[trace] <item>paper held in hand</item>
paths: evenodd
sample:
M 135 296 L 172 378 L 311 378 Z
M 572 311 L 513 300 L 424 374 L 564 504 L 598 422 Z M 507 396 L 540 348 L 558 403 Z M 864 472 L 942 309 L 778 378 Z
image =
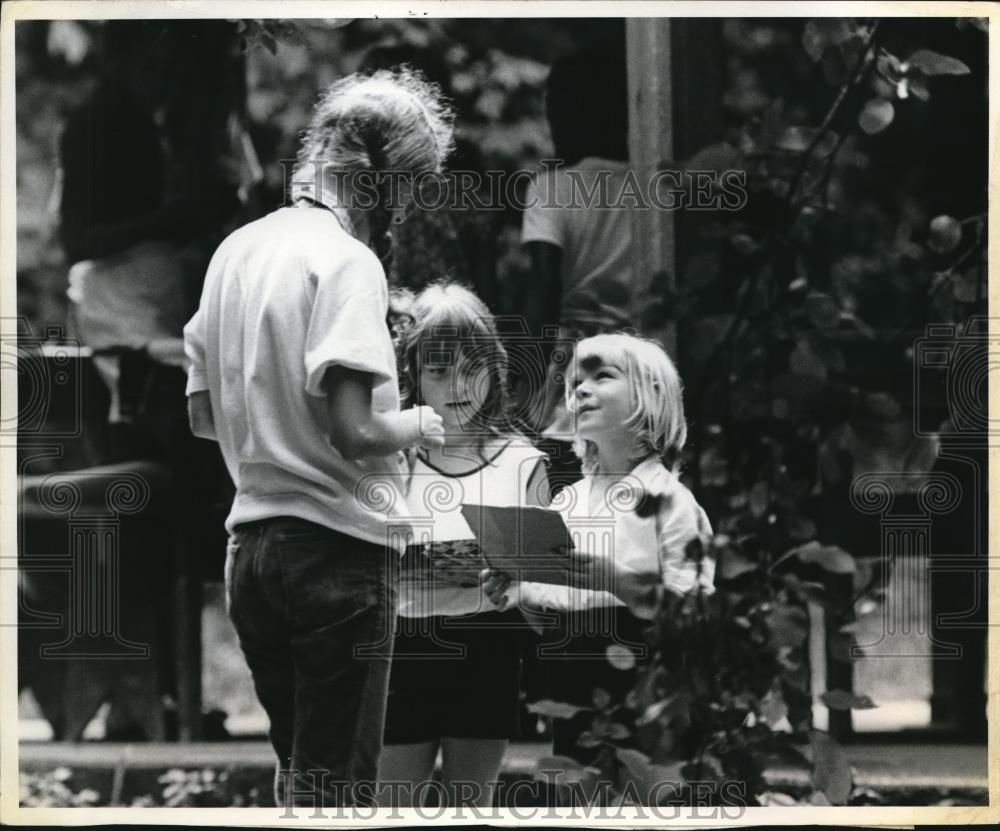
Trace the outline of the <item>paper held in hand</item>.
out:
M 572 545 L 570 533 L 559 513 L 541 507 L 504 507 L 480 505 L 462 505 L 461 511 L 477 539 L 482 554 L 489 568 L 507 573 L 515 580 L 566 585 L 570 582 L 571 561 L 569 551 Z

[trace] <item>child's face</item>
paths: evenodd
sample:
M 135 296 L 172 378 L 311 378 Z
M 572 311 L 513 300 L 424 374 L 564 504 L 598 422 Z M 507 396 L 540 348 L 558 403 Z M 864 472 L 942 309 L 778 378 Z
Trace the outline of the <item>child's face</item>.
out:
M 619 434 L 625 429 L 623 425 L 632 414 L 631 392 L 627 374 L 623 368 L 596 355 L 580 357 L 572 390 L 577 418 L 577 437 L 599 443 L 603 439 Z
M 420 390 L 423 403 L 432 407 L 443 419 L 446 433 L 460 433 L 468 430 L 475 416 L 482 409 L 489 392 L 489 379 L 487 368 L 469 359 L 460 353 L 455 361 L 435 363 L 433 353 L 421 364 L 420 379 Z

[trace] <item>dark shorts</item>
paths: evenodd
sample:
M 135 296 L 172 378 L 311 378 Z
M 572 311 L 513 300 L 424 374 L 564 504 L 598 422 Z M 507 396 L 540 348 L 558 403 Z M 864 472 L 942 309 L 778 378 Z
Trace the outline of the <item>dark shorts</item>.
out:
M 488 612 L 469 616 L 414 618 L 399 617 L 390 680 L 385 731 L 385 744 L 407 744 L 434 741 L 444 738 L 515 739 L 519 736 L 520 708 L 520 654 L 524 623 L 517 612 Z

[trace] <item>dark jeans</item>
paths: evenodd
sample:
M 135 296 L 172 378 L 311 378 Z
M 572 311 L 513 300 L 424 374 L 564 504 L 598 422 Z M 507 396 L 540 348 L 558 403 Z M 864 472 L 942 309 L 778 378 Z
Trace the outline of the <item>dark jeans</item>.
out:
M 337 806 L 372 802 L 381 746 L 395 623 L 398 553 L 297 518 L 279 517 L 237 526 L 230 541 L 226 571 L 228 608 L 254 680 L 256 693 L 270 719 L 269 737 L 279 759 L 275 787 L 277 805 Z

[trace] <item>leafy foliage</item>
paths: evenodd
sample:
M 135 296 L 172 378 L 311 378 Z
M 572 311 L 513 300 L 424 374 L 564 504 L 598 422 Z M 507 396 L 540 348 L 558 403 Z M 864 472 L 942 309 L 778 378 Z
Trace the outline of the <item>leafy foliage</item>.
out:
M 879 588 L 866 578 L 871 568 L 828 539 L 837 530 L 822 526 L 822 496 L 874 465 L 901 470 L 930 463 L 912 444 L 913 392 L 913 342 L 928 322 L 957 322 L 985 311 L 985 213 L 961 219 L 933 209 L 940 196 L 893 166 L 892 154 L 903 149 L 907 163 L 929 163 L 906 143 L 921 110 L 972 74 L 966 62 L 926 47 L 921 40 L 938 30 L 908 28 L 897 21 L 823 18 L 804 23 L 728 21 L 725 28 L 735 67 L 726 99 L 732 124 L 726 141 L 698 150 L 685 168 L 746 170 L 748 199 L 741 211 L 718 211 L 699 225 L 676 296 L 650 306 L 677 323 L 679 355 L 693 429 L 688 468 L 695 492 L 707 505 L 719 532 L 709 550 L 688 556 L 716 558 L 717 591 L 679 597 L 665 593 L 648 636 L 653 655 L 626 701 L 595 700 L 593 724 L 579 744 L 601 749 L 594 767 L 574 773 L 578 783 L 612 780 L 619 799 L 637 781 L 645 798 L 692 801 L 694 781 L 744 783 L 748 804 L 844 804 L 853 799 L 851 768 L 835 739 L 811 726 L 814 695 L 833 712 L 875 707 L 869 697 L 841 690 L 811 690 L 808 660 L 810 606 L 825 618 L 831 658 L 849 662 L 855 608 L 875 606 Z M 777 793 L 773 774 L 790 768 L 809 778 L 805 797 Z M 910 439 L 894 445 L 883 438 L 889 425 Z M 814 100 L 828 99 L 825 111 L 812 112 Z M 652 789 L 655 782 L 673 782 L 672 790 Z

